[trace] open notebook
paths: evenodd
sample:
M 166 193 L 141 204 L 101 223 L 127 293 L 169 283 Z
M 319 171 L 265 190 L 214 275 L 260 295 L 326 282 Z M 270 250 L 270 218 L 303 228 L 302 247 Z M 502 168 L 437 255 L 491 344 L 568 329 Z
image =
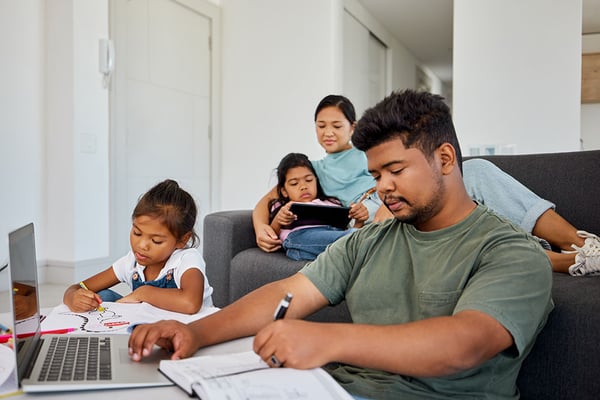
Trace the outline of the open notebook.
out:
M 159 361 L 170 356 L 165 350 L 158 350 L 147 360 L 140 363 L 131 361 L 128 355 L 128 335 L 89 334 L 41 335 L 36 256 L 34 236 L 34 227 L 32 223 L 9 233 L 9 278 L 14 292 L 10 299 L 14 322 L 14 335 L 17 373 L 19 385 L 26 392 L 44 392 L 158 386 L 163 386 L 172 384 L 157 369 Z
M 253 351 L 218 355 L 208 355 L 179 360 L 164 360 L 160 362 L 160 370 L 177 385 L 191 396 L 196 396 L 203 400 L 225 400 L 237 399 L 252 400 L 275 399 L 317 399 L 350 400 L 354 399 L 326 372 L 320 368 L 301 370 L 289 368 L 271 368 Z

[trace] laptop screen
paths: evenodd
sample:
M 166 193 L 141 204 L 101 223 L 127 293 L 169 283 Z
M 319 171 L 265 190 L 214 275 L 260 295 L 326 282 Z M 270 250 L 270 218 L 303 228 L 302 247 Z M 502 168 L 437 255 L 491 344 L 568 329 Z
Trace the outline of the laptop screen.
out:
M 40 337 L 40 325 L 41 325 L 38 299 L 37 268 L 34 234 L 34 227 L 31 223 L 21 228 L 9 233 L 9 252 L 11 284 L 13 296 L 11 296 L 14 321 L 15 347 L 17 354 L 17 364 L 18 378 L 20 383 L 26 367 L 30 362 Z

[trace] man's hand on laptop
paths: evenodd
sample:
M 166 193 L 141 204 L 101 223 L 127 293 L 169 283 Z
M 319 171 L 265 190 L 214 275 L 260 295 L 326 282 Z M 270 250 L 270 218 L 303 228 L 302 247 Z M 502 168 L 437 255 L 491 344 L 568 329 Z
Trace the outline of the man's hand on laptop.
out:
M 132 360 L 139 361 L 151 354 L 155 344 L 169 351 L 173 352 L 171 359 L 177 359 L 186 358 L 194 354 L 199 347 L 194 334 L 188 325 L 172 320 L 166 320 L 151 324 L 142 324 L 135 327 L 129 339 L 129 354 Z

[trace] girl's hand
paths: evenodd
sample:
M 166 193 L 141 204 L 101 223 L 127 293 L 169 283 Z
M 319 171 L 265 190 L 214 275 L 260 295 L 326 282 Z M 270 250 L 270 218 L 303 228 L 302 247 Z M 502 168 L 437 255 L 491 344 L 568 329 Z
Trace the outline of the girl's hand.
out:
M 192 267 L 186 270 L 181 277 L 179 288 L 166 288 L 158 287 L 148 284 L 141 285 L 127 295 L 118 300 L 119 303 L 139 303 L 144 302 L 158 308 L 184 314 L 194 314 L 199 312 L 203 305 L 204 291 L 204 276 L 200 269 Z
M 90 311 L 98 308 L 102 301 L 99 295 L 93 291 L 84 289 L 77 285 L 72 285 L 67 290 L 63 298 L 63 302 L 67 305 L 70 310 L 74 312 L 81 312 Z
M 129 295 L 124 296 L 116 301 L 118 303 L 140 303 L 143 301 L 136 297 L 134 293 L 127 294 Z
M 141 285 L 130 293 L 117 300 L 118 303 L 140 303 L 147 299 L 146 302 L 153 304 L 149 301 L 148 297 L 152 297 L 152 292 L 153 286 Z
M 289 225 L 297 219 L 296 215 L 289 210 L 293 202 L 289 202 L 281 207 L 274 219 L 275 222 L 280 226 L 285 226 Z
M 97 292 L 120 283 L 114 272 L 112 266 L 85 280 L 85 285 L 83 282 L 69 286 L 64 293 L 63 300 L 64 304 L 68 306 L 71 311 L 80 312 L 89 311 L 98 308 L 102 301 Z
M 363 226 L 369 217 L 369 213 L 367 207 L 362 203 L 352 203 L 350 206 L 350 210 L 349 214 L 350 218 L 355 219 L 354 227 L 359 228 Z

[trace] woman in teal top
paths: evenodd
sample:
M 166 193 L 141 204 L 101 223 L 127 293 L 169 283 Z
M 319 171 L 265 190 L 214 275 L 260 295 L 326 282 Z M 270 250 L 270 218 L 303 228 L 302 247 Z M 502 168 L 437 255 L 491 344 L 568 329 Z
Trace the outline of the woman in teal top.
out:
M 328 195 L 338 198 L 343 205 L 351 208 L 349 215 L 351 219 L 372 221 L 377 211 L 382 204 L 374 190 L 375 182 L 367 170 L 367 162 L 365 154 L 357 150 L 351 145 L 351 138 L 356 122 L 356 116 L 354 106 L 346 97 L 338 95 L 327 95 L 318 105 L 315 112 L 315 127 L 318 141 L 327 154 L 323 159 L 311 161 L 324 191 Z M 253 220 L 258 246 L 262 249 L 269 252 L 278 250 L 281 246 L 281 241 L 269 225 L 269 202 L 277 197 L 277 192 L 274 188 L 255 205 L 253 216 Z
M 356 123 L 356 116 L 354 107 L 350 101 L 345 97 L 337 95 L 327 95 L 317 106 L 314 117 L 317 139 L 319 143 L 327 153 L 323 159 L 311 161 L 313 164 L 325 193 L 341 200 L 344 206 L 350 207 L 361 204 L 368 210 L 368 222 L 372 221 L 377 211 L 382 204 L 375 192 L 368 196 L 364 197 L 375 185 L 375 181 L 367 169 L 367 160 L 365 154 L 352 146 L 351 139 Z

